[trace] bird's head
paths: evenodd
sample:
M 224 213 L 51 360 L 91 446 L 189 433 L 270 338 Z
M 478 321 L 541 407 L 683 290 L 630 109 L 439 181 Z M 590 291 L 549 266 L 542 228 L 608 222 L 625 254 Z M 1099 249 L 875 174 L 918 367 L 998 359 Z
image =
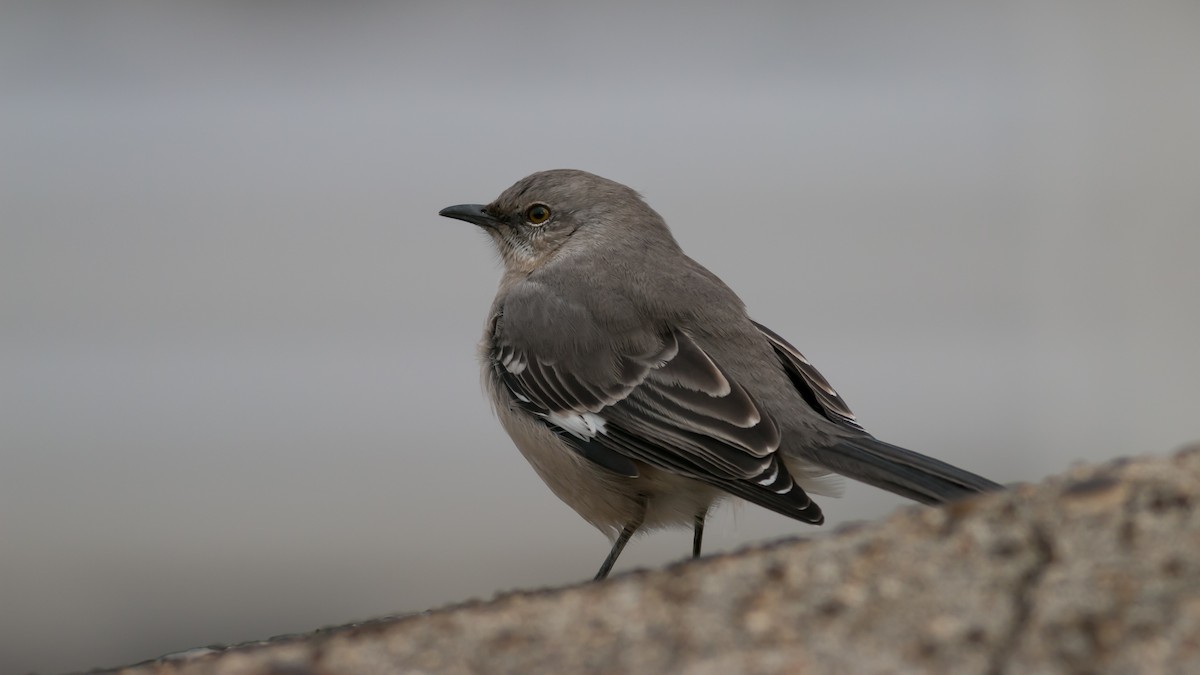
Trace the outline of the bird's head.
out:
M 661 217 L 647 205 L 635 191 L 623 185 L 583 171 L 561 169 L 535 173 L 520 180 L 489 204 L 462 204 L 441 209 L 439 215 L 472 223 L 482 227 L 494 240 L 507 268 L 511 271 L 531 272 L 560 251 L 575 249 L 603 254 L 612 250 L 618 242 L 639 247 L 668 243 L 674 248 L 675 243 Z

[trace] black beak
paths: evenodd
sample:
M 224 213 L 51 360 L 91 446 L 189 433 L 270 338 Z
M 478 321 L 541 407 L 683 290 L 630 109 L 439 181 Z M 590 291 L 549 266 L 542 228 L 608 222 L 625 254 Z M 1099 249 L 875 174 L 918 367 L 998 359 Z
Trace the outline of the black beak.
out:
M 485 211 L 485 205 L 473 204 L 462 204 L 444 208 L 439 213 L 440 216 L 461 220 L 481 226 L 486 227 L 494 227 L 499 221 L 494 217 Z

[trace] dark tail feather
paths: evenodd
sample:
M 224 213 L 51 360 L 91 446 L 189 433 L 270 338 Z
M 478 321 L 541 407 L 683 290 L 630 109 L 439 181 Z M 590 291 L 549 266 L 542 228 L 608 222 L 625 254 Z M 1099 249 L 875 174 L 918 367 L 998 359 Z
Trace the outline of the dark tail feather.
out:
M 807 449 L 806 456 L 834 472 L 925 504 L 937 504 L 969 496 L 976 493 L 1003 489 L 1001 485 L 933 458 L 869 437 L 842 440 L 831 446 Z

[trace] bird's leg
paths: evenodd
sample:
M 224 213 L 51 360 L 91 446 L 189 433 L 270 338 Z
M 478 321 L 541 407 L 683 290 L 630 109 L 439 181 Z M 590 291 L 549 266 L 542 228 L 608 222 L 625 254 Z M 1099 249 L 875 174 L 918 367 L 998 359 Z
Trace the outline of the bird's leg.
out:
M 646 512 L 648 500 L 648 496 L 643 494 L 638 496 L 634 515 L 626 524 L 612 546 L 610 552 L 593 580 L 600 580 L 606 578 L 629 540 L 643 524 Z
M 694 531 L 692 557 L 696 558 L 700 557 L 703 537 L 704 525 L 708 510 L 707 508 L 698 512 L 694 516 Z

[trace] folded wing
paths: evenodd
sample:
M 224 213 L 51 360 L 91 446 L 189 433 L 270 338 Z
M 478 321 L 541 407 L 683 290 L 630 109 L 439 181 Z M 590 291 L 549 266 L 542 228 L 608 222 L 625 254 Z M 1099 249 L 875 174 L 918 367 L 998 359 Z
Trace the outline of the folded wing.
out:
M 547 353 L 546 341 L 524 333 L 539 327 L 508 321 L 502 313 L 492 322 L 491 359 L 494 372 L 516 405 L 554 430 L 577 452 L 607 470 L 630 477 L 638 475 L 638 462 L 701 481 L 787 516 L 814 523 L 824 520 L 819 508 L 795 482 L 778 454 L 781 438 L 777 424 L 737 382 L 682 329 L 666 326 L 653 330 L 627 331 L 567 352 Z

